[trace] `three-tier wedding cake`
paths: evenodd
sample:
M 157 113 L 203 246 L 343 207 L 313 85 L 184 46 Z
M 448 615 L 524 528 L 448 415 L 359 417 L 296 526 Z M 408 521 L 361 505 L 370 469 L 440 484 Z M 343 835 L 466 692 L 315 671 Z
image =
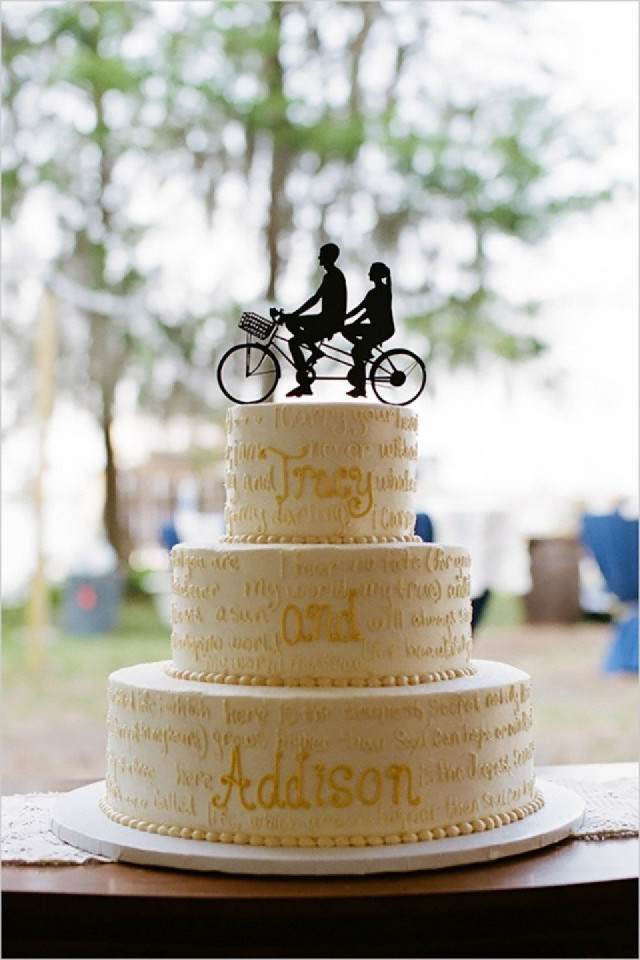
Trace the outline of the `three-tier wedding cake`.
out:
M 217 544 L 180 544 L 172 550 L 172 660 L 117 670 L 109 679 L 107 778 L 102 810 L 117 823 L 153 833 L 215 842 L 283 847 L 373 846 L 423 842 L 501 827 L 538 810 L 543 801 L 535 786 L 530 679 L 521 671 L 505 664 L 472 660 L 469 556 L 463 548 L 422 543 L 414 534 L 418 418 L 408 408 L 355 403 L 238 405 L 228 411 L 226 534 Z

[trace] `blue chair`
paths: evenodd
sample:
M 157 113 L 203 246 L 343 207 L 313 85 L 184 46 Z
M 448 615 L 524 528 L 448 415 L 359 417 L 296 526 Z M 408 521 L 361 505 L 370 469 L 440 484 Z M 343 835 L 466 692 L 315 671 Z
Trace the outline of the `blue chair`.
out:
M 416 518 L 414 533 L 421 538 L 424 542 L 434 542 L 434 533 L 432 520 L 428 514 L 424 513 L 417 513 Z
M 160 531 L 160 540 L 165 549 L 170 552 L 173 547 L 180 542 L 180 540 L 173 520 L 168 520 L 162 523 Z
M 620 672 L 638 672 L 638 579 L 639 575 L 638 552 L 639 525 L 638 518 L 625 518 L 618 512 L 605 515 L 584 515 L 582 522 L 582 542 L 592 554 L 604 578 L 607 588 L 627 609 L 627 615 L 615 623 L 614 636 L 603 667 L 605 673 Z

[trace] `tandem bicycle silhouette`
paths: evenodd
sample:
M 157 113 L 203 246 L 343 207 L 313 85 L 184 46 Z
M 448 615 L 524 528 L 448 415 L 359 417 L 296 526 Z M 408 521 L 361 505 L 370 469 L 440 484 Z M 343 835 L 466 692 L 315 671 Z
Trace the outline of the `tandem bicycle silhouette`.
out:
M 282 312 L 273 308 L 269 319 L 252 312 L 243 312 L 238 327 L 246 333 L 245 342 L 232 346 L 220 359 L 217 369 L 218 384 L 224 395 L 232 402 L 242 404 L 263 402 L 272 395 L 282 375 L 281 361 L 296 369 L 287 347 L 290 337 L 279 332 Z M 367 361 L 367 380 L 377 398 L 383 403 L 403 406 L 412 403 L 422 392 L 426 383 L 426 366 L 419 356 L 406 348 L 384 349 L 374 346 L 371 359 Z M 307 359 L 306 373 L 310 382 L 331 380 L 350 382 L 347 374 L 316 373 L 315 365 L 325 358 L 336 364 L 353 369 L 351 349 L 343 349 L 324 340 L 317 344 L 313 361 Z

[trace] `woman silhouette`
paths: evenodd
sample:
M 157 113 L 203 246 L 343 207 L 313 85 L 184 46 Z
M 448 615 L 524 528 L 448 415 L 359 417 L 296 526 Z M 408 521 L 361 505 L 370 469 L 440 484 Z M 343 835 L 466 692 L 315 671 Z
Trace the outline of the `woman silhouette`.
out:
M 391 303 L 392 299 L 391 276 L 389 267 L 381 262 L 375 262 L 370 266 L 369 277 L 374 285 L 359 305 L 345 315 L 349 318 L 361 314 L 357 321 L 344 327 L 343 332 L 344 337 L 354 344 L 352 351 L 353 366 L 348 375 L 348 380 L 354 387 L 347 395 L 354 397 L 361 397 L 366 395 L 365 385 L 366 381 L 366 363 L 370 358 L 373 348 L 388 340 L 395 332 Z

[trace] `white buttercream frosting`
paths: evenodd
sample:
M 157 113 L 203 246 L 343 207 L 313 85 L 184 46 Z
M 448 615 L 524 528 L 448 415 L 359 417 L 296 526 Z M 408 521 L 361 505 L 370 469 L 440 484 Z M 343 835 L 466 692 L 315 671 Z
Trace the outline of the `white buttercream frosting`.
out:
M 536 803 L 529 676 L 504 664 L 476 661 L 476 675 L 419 687 L 311 691 L 229 686 L 182 681 L 169 677 L 160 663 L 117 670 L 109 681 L 107 800 L 109 811 L 137 824 L 163 825 L 227 842 L 272 842 L 294 846 L 308 841 L 338 843 L 355 838 L 385 842 L 451 835 L 451 829 L 470 824 L 470 831 L 506 823 L 533 810 Z
M 225 520 L 228 539 L 240 541 L 307 542 L 382 542 L 414 539 L 417 444 L 417 417 L 410 409 L 373 404 L 262 404 L 233 407 L 227 412 L 227 459 Z
M 305 686 L 329 685 L 372 686 L 425 682 L 471 673 L 471 614 L 468 553 L 464 549 L 422 544 L 333 545 L 220 545 L 209 547 L 179 545 L 172 550 L 172 668 L 175 676 L 212 681 Z
M 232 408 L 228 415 L 226 535 L 215 545 L 181 544 L 172 551 L 171 661 L 120 669 L 109 680 L 107 778 L 102 810 L 118 823 L 159 834 L 218 842 L 278 846 L 356 846 L 418 842 L 495 828 L 535 812 L 543 802 L 535 790 L 530 678 L 512 666 L 471 660 L 469 557 L 466 549 L 419 542 L 413 534 L 417 421 L 411 410 L 367 404 L 270 404 Z

